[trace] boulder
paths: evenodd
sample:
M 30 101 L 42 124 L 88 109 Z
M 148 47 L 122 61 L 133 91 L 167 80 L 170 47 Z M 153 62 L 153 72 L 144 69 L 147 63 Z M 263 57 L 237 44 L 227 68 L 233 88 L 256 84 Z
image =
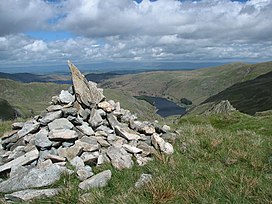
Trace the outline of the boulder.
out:
M 88 107 L 92 107 L 95 104 L 97 104 L 105 98 L 103 94 L 99 91 L 95 85 L 90 85 L 87 80 L 81 73 L 77 68 L 75 65 L 73 65 L 69 60 L 68 63 L 72 76 L 73 85 L 76 96 L 76 100 L 81 104 Z
M 68 161 L 70 161 L 77 156 L 82 153 L 83 147 L 75 146 L 74 144 L 74 146 L 66 148 L 59 148 L 58 151 L 59 156 L 67 158 Z
M 103 109 L 104 111 L 109 113 L 113 111 L 114 110 L 114 106 L 109 103 L 110 102 L 104 101 L 97 104 L 99 105 L 96 106 L 99 106 L 97 107 Z
M 59 96 L 59 101 L 60 99 L 61 103 L 66 104 L 73 103 L 75 100 L 75 96 L 74 96 L 67 91 L 62 90 Z
M 58 180 L 59 180 L 62 172 L 64 172 L 64 169 L 60 168 L 58 165 L 52 164 L 49 166 L 47 166 L 43 168 L 33 168 L 28 171 L 22 173 L 8 179 L 1 183 L 0 184 L 0 192 L 5 192 L 3 193 L 27 189 L 30 188 L 43 187 L 48 186 L 54 183 Z
M 108 182 L 111 178 L 111 174 L 112 175 L 110 170 L 106 170 L 104 171 L 99 173 L 84 181 L 79 184 L 79 188 L 83 190 L 88 190 L 92 188 L 95 188 L 102 187 L 106 186 Z
M 90 116 L 89 121 L 88 121 L 91 126 L 91 127 L 95 128 L 103 124 L 103 120 L 99 113 L 96 109 L 93 108 L 91 111 L 91 112 Z
M 128 140 L 139 140 L 141 138 L 138 133 L 128 128 L 122 128 L 118 126 L 115 126 L 115 128 L 116 134 Z
M 174 150 L 172 145 L 170 143 L 166 142 L 157 134 L 153 134 L 151 138 L 152 142 L 152 143 L 156 149 L 161 151 L 167 154 L 173 154 Z
M 133 161 L 131 157 L 133 155 L 128 154 L 123 148 L 117 148 L 113 146 L 112 146 L 108 148 L 107 153 L 107 154 L 109 157 L 113 166 L 118 169 L 121 170 L 125 168 L 131 168 L 133 165 Z
M 152 175 L 150 174 L 141 174 L 140 178 L 139 178 L 135 184 L 136 189 L 137 188 L 140 188 L 144 186 L 146 184 L 152 180 Z
M 56 189 L 39 189 L 41 190 L 34 189 L 30 189 L 14 192 L 15 193 L 5 195 L 5 199 L 9 201 L 18 202 L 29 201 L 35 199 L 39 199 L 45 197 L 51 197 L 56 195 L 59 193 L 59 189 L 55 188 Z
M 89 136 L 94 135 L 94 131 L 93 131 L 92 127 L 91 127 L 87 124 L 89 123 L 83 122 L 84 123 L 80 126 L 75 127 L 78 129 L 84 134 Z

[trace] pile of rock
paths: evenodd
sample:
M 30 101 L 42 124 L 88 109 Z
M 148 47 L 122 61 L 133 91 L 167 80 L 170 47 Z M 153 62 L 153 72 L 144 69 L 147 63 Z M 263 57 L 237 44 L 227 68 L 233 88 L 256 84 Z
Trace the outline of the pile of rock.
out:
M 3 135 L 1 143 L 0 173 L 10 174 L 8 179 L 0 183 L 0 192 L 17 192 L 6 195 L 6 199 L 17 200 L 28 200 L 38 196 L 50 196 L 58 193 L 59 189 L 32 190 L 31 188 L 42 187 L 50 185 L 59 179 L 63 172 L 71 173 L 75 172 L 78 178 L 82 181 L 79 185 L 79 188 L 84 190 L 94 187 L 104 186 L 111 177 L 111 171 L 107 170 L 98 174 L 94 175 L 92 171 L 92 167 L 109 161 L 117 169 L 130 168 L 134 165 L 133 158 L 140 165 L 145 165 L 148 161 L 152 160 L 152 155 L 159 151 L 168 154 L 172 154 L 174 150 L 171 144 L 165 141 L 161 136 L 170 130 L 168 126 L 161 127 L 156 124 L 138 121 L 136 116 L 125 110 L 120 107 L 120 103 L 112 100 L 107 101 L 103 94 L 103 90 L 98 88 L 95 83 L 86 81 L 86 79 L 74 65 L 68 62 L 72 75 L 73 86 L 66 91 L 61 91 L 60 95 L 52 98 L 51 105 L 40 115 L 29 121 L 22 123 L 14 123 L 12 126 L 14 130 Z M 74 167 L 73 171 L 69 170 L 66 166 L 67 162 Z

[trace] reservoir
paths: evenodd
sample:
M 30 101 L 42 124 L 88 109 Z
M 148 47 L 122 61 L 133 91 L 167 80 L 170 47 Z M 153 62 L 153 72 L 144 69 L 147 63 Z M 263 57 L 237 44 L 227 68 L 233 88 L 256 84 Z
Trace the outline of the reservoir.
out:
M 173 102 L 166 99 L 165 98 L 148 96 L 137 96 L 139 97 L 135 97 L 139 99 L 145 100 L 151 104 L 156 107 L 157 111 L 156 113 L 163 117 L 165 117 L 175 115 L 182 115 L 186 113 L 186 109 L 179 106 Z

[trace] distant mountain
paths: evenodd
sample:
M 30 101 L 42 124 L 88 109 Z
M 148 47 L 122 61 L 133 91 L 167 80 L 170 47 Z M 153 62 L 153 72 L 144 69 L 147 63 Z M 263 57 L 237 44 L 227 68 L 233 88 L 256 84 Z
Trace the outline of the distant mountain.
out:
M 202 103 L 204 104 L 209 103 L 218 102 L 222 100 L 229 100 L 234 107 L 241 112 L 249 114 L 256 114 L 254 113 L 272 109 L 272 71 L 254 79 L 239 83 L 236 84 L 209 98 Z
M 27 83 L 38 82 L 50 82 L 60 84 L 70 84 L 71 82 L 70 78 L 65 76 L 53 75 L 40 75 L 29 73 L 16 73 L 12 74 L 0 72 L 0 78 L 4 79 L 8 79 L 13 80 L 19 82 Z
M 94 73 L 86 74 L 85 76 L 88 81 L 92 81 L 98 83 L 102 82 L 103 80 L 110 79 L 121 75 L 123 74 L 120 74 L 112 72 L 108 72 L 104 73 Z
M 193 102 L 194 105 L 198 105 L 210 97 L 237 83 L 238 83 L 253 79 L 261 75 L 272 71 L 272 62 L 267 62 L 263 63 L 254 64 L 236 63 L 228 64 L 221 66 L 188 71 L 160 71 L 126 75 L 103 81 L 101 84 L 102 87 L 107 88 L 118 89 L 130 92 L 133 95 L 142 95 L 157 96 L 171 99 L 176 102 L 180 102 L 181 99 L 186 99 Z

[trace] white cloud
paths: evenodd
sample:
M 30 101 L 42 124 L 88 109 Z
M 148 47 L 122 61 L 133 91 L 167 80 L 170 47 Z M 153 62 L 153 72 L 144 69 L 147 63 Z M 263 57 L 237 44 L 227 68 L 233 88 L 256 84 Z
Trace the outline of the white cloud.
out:
M 12 0 L 0 2 L 0 44 L 0 65 L 9 63 L 56 62 L 65 61 L 69 58 L 82 62 L 105 61 L 154 61 L 159 60 L 172 61 L 206 61 L 235 60 L 254 61 L 271 60 L 272 56 L 272 0 L 253 0 L 242 3 L 236 1 L 224 0 L 181 1 L 173 0 L 160 0 L 153 2 L 144 0 L 139 4 L 130 0 L 64 0 L 57 4 L 39 0 Z M 45 41 L 34 39 L 17 33 L 34 30 L 65 31 L 73 33 L 76 37 L 66 40 Z M 52 23 L 46 23 L 50 18 Z

